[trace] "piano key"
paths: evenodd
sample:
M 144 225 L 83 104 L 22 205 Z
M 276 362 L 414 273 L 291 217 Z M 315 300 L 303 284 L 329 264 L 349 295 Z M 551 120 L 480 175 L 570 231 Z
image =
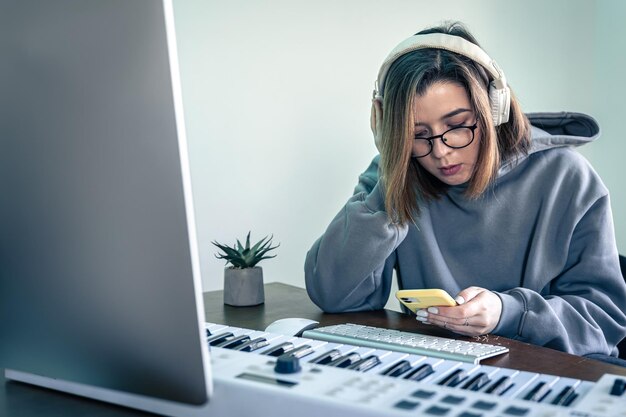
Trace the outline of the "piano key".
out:
M 289 342 L 282 342 L 281 344 L 275 345 L 264 351 L 260 354 L 276 357 L 277 357 L 293 349 L 294 349 L 294 347 L 293 343 Z
M 380 373 L 383 375 L 394 377 L 401 375 L 407 372 L 412 368 L 411 363 L 407 360 L 403 359 L 395 363 L 384 370 Z
M 574 401 L 578 398 L 579 398 L 579 394 L 575 392 L 570 395 L 564 400 L 562 405 L 566 407 L 567 407 L 573 404 Z
M 327 366 L 332 366 L 340 368 L 346 368 L 356 362 L 360 360 L 361 358 L 360 354 L 356 353 L 357 352 L 353 352 L 341 356 L 327 364 Z
M 380 373 L 387 366 L 400 360 L 400 358 L 407 356 L 407 354 L 385 350 L 374 349 L 370 352 L 359 352 L 362 357 L 369 356 L 376 356 L 378 359 L 378 361 L 367 369 L 361 369 L 360 372 Z
M 287 354 L 291 355 L 299 359 L 300 359 L 313 353 L 314 349 L 310 346 L 305 344 L 306 345 L 301 345 L 287 352 Z
M 250 340 L 250 337 L 247 335 L 242 335 L 229 339 L 215 345 L 213 346 L 220 347 L 230 349 L 231 349 L 240 345 Z
M 577 406 L 578 400 L 580 399 L 584 399 L 589 392 L 596 384 L 595 382 L 587 381 L 580 381 L 580 383 L 576 389 L 576 395 L 570 401 L 565 403 L 564 405 L 570 405 Z
M 532 383 L 518 393 L 515 398 L 525 399 L 523 400 L 538 402 L 542 400 L 551 389 L 552 385 L 558 381 L 559 377 L 552 375 L 537 374 L 537 376 L 532 382 Z
M 339 352 L 340 355 L 342 355 L 355 351 L 360 347 L 351 345 L 346 345 L 330 342 L 328 342 L 323 345 L 320 348 L 316 353 L 322 354 L 323 353 L 335 350 Z
M 372 354 L 378 356 L 380 360 L 379 364 L 369 370 L 368 372 L 373 373 L 381 374 L 388 368 L 403 360 L 407 360 L 409 355 L 405 353 L 399 352 L 395 352 L 380 350 L 376 349 Z
M 354 363 L 346 368 L 360 372 L 366 372 L 372 368 L 380 364 L 380 359 L 375 355 L 371 355 L 358 361 Z
M 531 401 L 540 402 L 547 394 L 550 390 L 550 385 L 544 381 L 540 381 L 528 392 L 523 396 L 523 400 Z
M 341 352 L 337 349 L 332 349 L 328 351 L 327 351 L 316 357 L 311 360 L 310 363 L 325 365 L 332 362 L 342 356 Z
M 457 387 L 462 384 L 465 383 L 476 374 L 480 373 L 481 369 L 481 365 L 468 363 L 461 363 L 457 369 L 461 369 L 464 374 L 464 378 L 460 378 L 448 385 L 449 386 Z
M 456 369 L 448 374 L 436 383 L 439 385 L 444 386 L 449 386 L 453 387 L 457 385 L 467 378 L 465 371 L 462 369 Z
M 316 351 L 320 351 L 318 350 L 325 348 L 323 347 L 329 344 L 329 342 L 325 341 L 317 340 L 306 338 L 299 338 L 299 342 L 300 341 L 304 344 L 308 345 L 313 349 Z
M 571 385 L 568 385 L 559 391 L 555 391 L 557 392 L 556 398 L 555 396 L 549 403 L 555 405 L 563 405 L 571 399 L 569 398 L 576 394 L 575 387 Z
M 478 374 L 470 378 L 465 384 L 460 387 L 470 391 L 478 391 L 487 385 L 491 380 L 486 372 L 479 372 Z
M 580 380 L 565 377 L 561 377 L 551 388 L 553 388 L 549 395 L 544 398 L 542 402 L 547 404 L 551 404 L 564 389 L 568 387 L 572 387 L 576 391 L 579 386 L 581 382 Z
M 284 343 L 291 343 L 291 337 L 288 337 L 271 333 L 262 333 L 262 335 L 256 337 L 261 337 L 265 338 L 268 342 L 268 349 L 256 353 L 262 354 L 266 351 L 273 348 L 283 344 Z
M 269 345 L 269 342 L 265 338 L 261 337 L 256 338 L 251 340 L 233 348 L 233 350 L 237 350 L 247 352 L 253 352 L 264 347 Z
M 440 380 L 460 366 L 461 363 L 456 361 L 452 361 L 429 357 L 424 357 L 424 360 L 419 362 L 419 364 L 426 363 L 430 364 L 435 372 L 428 376 L 423 379 L 424 382 L 430 382 L 435 383 Z
M 269 341 L 276 339 L 276 337 L 282 337 L 282 335 L 277 335 L 262 331 L 255 331 L 257 330 L 246 333 L 248 335 L 253 339 L 261 337 Z M 235 333 L 234 330 L 233 333 Z
M 495 395 L 499 396 L 502 395 L 510 389 L 514 385 L 512 381 L 512 376 L 508 375 L 501 375 L 490 385 L 488 385 L 484 391 L 486 393 Z
M 208 345 L 214 346 L 223 342 L 224 341 L 229 340 L 235 337 L 233 333 L 231 332 L 224 332 L 222 333 L 214 334 L 206 339 L 206 341 L 210 344 Z
M 610 395 L 619 397 L 623 395 L 623 394 L 626 390 L 626 380 L 621 378 L 618 378 L 614 380 L 614 381 L 610 391 Z
M 381 361 L 380 368 L 380 372 L 384 368 L 395 363 L 408 358 L 409 354 L 401 352 L 396 352 L 384 350 L 377 349 L 372 353 L 379 357 Z
M 539 374 L 522 371 L 518 371 L 518 372 L 510 376 L 510 387 L 503 391 L 501 391 L 499 395 L 502 397 L 511 398 L 517 398 L 525 392 L 532 388 L 539 377 Z
M 219 333 L 217 332 L 222 332 L 229 328 L 229 326 L 219 324 L 205 323 L 205 330 L 207 330 L 212 334 Z
M 421 381 L 431 375 L 435 373 L 432 365 L 428 363 L 424 363 L 412 369 L 402 377 L 405 379 L 417 381 Z

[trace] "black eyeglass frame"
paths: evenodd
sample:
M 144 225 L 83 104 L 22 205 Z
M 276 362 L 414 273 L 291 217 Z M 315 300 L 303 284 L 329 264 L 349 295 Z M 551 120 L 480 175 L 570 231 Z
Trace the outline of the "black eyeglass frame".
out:
M 411 156 L 414 158 L 422 158 L 432 153 L 433 147 L 433 141 L 437 139 L 441 139 L 443 144 L 448 147 L 454 149 L 461 149 L 466 147 L 470 145 L 474 141 L 475 137 L 475 131 L 478 126 L 477 122 L 470 126 L 459 126 L 449 129 L 441 134 L 439 135 L 433 136 L 426 138 L 414 138 L 414 140 L 424 140 L 428 141 L 430 148 L 426 154 L 418 156 Z M 461 146 L 452 146 L 446 143 L 443 136 L 450 132 L 462 128 L 470 129 L 472 136 L 471 140 L 465 145 Z

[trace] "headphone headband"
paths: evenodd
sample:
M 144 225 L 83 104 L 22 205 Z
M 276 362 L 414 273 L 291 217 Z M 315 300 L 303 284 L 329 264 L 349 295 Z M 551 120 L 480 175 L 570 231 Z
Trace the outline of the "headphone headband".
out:
M 504 73 L 493 59 L 482 49 L 477 45 L 459 36 L 440 33 L 431 33 L 411 36 L 400 43 L 392 50 L 383 63 L 379 71 L 374 92 L 376 98 L 382 98 L 384 93 L 385 81 L 389 68 L 401 56 L 416 50 L 430 48 L 446 50 L 468 57 L 482 66 L 490 74 L 493 79 L 490 84 L 489 93 L 493 119 L 496 126 L 508 121 L 510 104 L 510 93 Z

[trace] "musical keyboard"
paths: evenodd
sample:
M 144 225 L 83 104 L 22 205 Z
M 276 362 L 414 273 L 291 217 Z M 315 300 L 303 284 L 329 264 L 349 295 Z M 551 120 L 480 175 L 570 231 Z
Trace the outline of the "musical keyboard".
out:
M 599 383 L 569 378 L 391 351 L 282 335 L 210 323 L 206 323 L 207 340 L 211 347 L 214 374 L 218 382 L 225 378 L 232 389 L 270 390 L 277 398 L 271 401 L 290 402 L 295 394 L 305 405 L 310 399 L 317 409 L 326 417 L 359 410 L 360 415 L 408 415 L 406 411 L 418 411 L 427 416 L 446 416 L 477 417 L 497 415 L 508 417 L 540 415 L 582 417 L 618 415 L 624 417 L 626 413 L 613 413 L 617 408 L 610 404 L 620 405 L 620 410 L 626 410 L 626 396 L 610 395 L 610 385 L 624 379 L 606 374 Z M 301 370 L 291 374 L 275 373 L 276 362 L 290 356 L 297 359 Z M 214 401 L 221 401 L 217 394 Z M 602 401 L 595 405 L 588 402 Z

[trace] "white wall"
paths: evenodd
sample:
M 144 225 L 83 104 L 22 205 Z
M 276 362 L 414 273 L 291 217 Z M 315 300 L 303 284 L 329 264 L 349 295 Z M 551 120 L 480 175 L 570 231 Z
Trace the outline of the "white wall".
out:
M 623 217 L 626 199 L 618 157 L 625 148 L 618 92 L 626 92 L 619 75 L 625 66 L 624 55 L 613 57 L 620 38 L 609 39 L 615 31 L 624 39 L 625 29 L 618 29 L 626 16 L 625 6 L 618 0 L 601 2 L 580 0 L 468 1 L 289 0 L 243 1 L 175 0 L 175 8 L 185 110 L 189 142 L 204 288 L 210 290 L 222 288 L 223 262 L 213 258 L 212 240 L 229 243 L 251 231 L 254 240 L 272 233 L 279 244 L 278 258 L 262 261 L 266 282 L 279 281 L 304 287 L 303 263 L 306 252 L 351 194 L 358 176 L 376 153 L 368 126 L 371 92 L 380 63 L 399 41 L 425 27 L 450 19 L 465 21 L 491 56 L 499 62 L 526 111 L 571 110 L 593 113 L 603 124 L 604 138 L 583 151 L 604 177 L 612 195 L 621 253 L 626 252 L 626 221 Z M 621 67 L 607 67 L 608 60 Z

